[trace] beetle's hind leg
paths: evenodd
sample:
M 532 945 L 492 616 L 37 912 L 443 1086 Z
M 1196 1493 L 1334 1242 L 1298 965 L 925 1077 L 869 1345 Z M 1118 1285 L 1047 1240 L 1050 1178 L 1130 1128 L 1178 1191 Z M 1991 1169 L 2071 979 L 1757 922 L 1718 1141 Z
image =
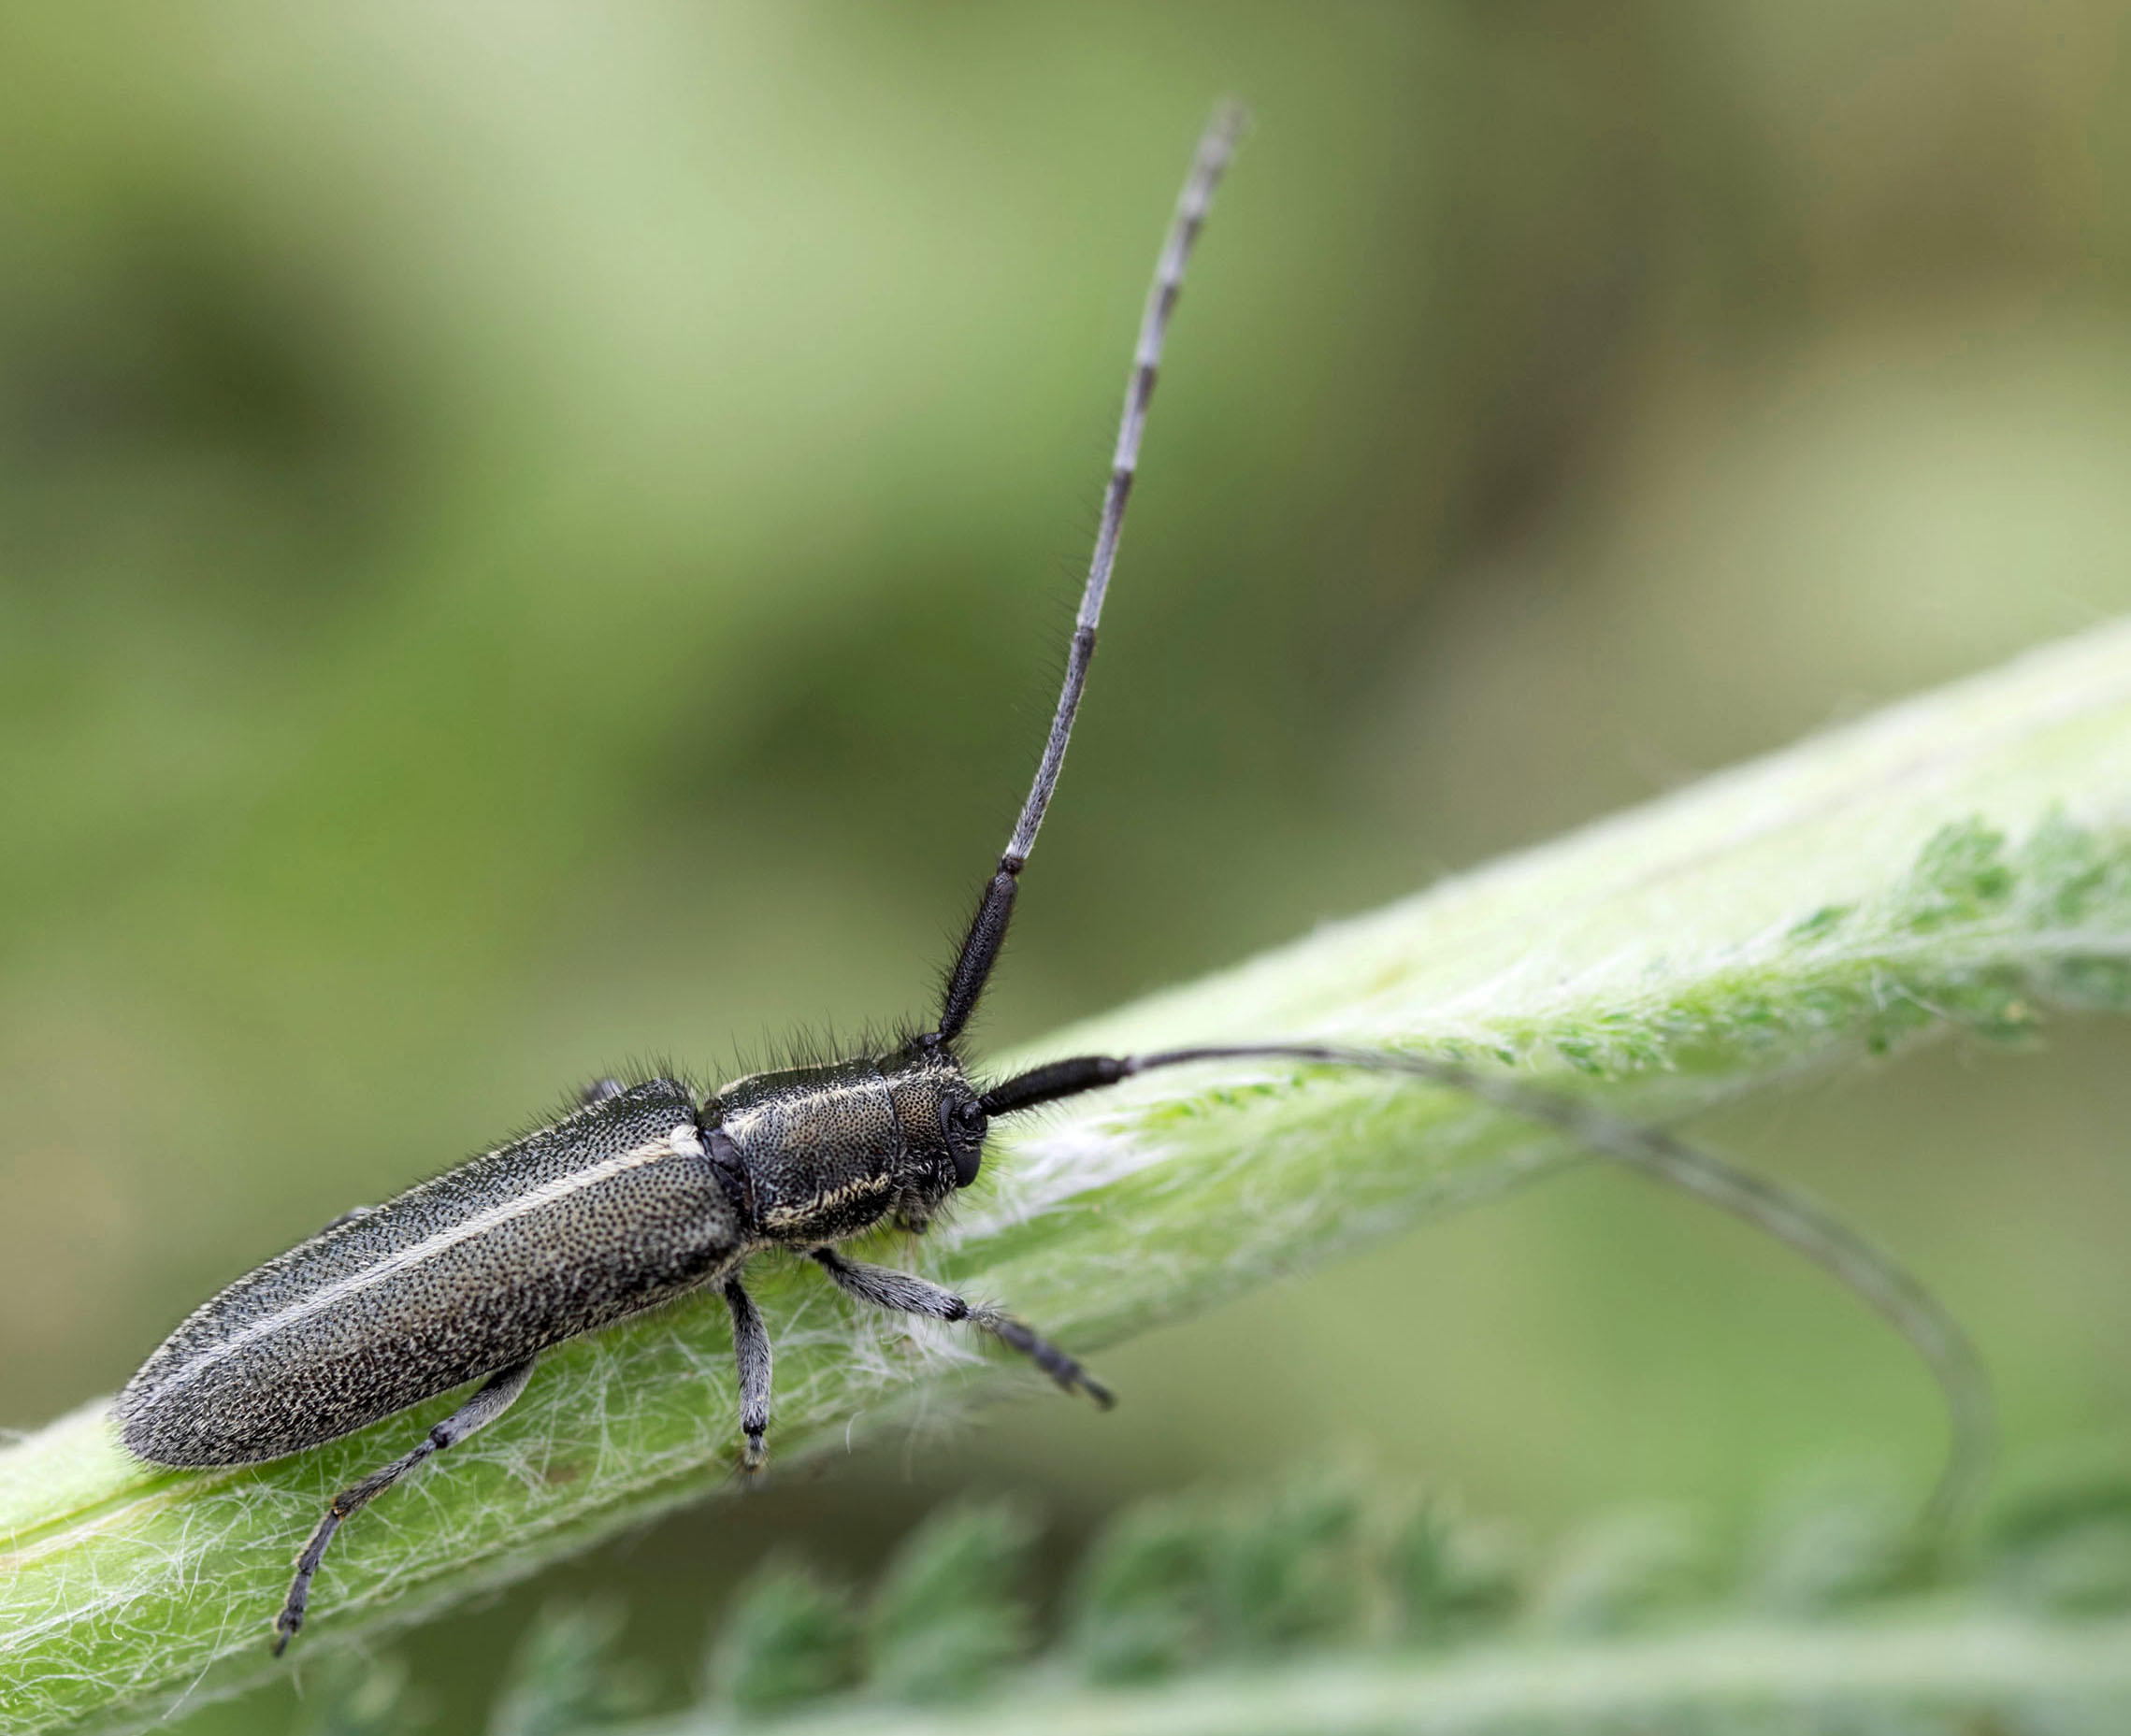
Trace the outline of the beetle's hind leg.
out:
M 951 1322 L 967 1321 L 994 1335 L 1010 1347 L 1026 1355 L 1064 1390 L 1084 1390 L 1101 1408 L 1110 1409 L 1116 1400 L 1109 1390 L 1087 1373 L 1081 1363 L 1021 1323 L 986 1307 L 973 1307 L 952 1291 L 912 1275 L 846 1259 L 831 1249 L 814 1249 L 813 1256 L 842 1289 L 859 1299 L 880 1308 Z
M 304 1623 L 310 1585 L 329 1543 L 342 1522 L 428 1457 L 460 1442 L 501 1414 L 525 1389 L 536 1358 L 528 1357 L 496 1373 L 452 1414 L 432 1428 L 425 1438 L 411 1450 L 332 1498 L 321 1521 L 296 1558 L 296 1571 L 283 1607 L 276 1618 L 273 1652 L 278 1657 Z

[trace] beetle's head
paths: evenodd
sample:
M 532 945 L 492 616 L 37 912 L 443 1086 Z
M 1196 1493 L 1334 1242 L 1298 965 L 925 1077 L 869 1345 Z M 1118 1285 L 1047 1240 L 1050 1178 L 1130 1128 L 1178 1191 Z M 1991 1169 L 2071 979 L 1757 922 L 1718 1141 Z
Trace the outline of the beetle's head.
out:
M 886 1069 L 909 1165 L 899 1216 L 909 1227 L 921 1228 L 949 1196 L 977 1180 L 988 1122 L 975 1091 L 953 1057 L 936 1050 L 900 1057 L 898 1064 Z

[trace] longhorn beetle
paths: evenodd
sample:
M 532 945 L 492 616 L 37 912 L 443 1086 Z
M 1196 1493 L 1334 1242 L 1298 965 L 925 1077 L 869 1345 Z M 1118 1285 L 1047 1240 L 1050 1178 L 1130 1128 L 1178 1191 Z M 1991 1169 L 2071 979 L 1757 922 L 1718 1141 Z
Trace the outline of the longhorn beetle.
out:
M 1927 1514 L 1943 1523 L 1976 1488 L 1986 1462 L 1992 1414 L 1979 1363 L 1956 1324 L 1898 1264 L 1809 1202 L 1650 1128 L 1460 1064 L 1408 1053 L 1278 1041 L 1061 1059 L 987 1085 L 972 1079 L 958 1045 L 1000 954 L 1023 872 L 1056 786 L 1087 679 L 1167 328 L 1192 248 L 1245 121 L 1230 104 L 1203 134 L 1170 226 L 1140 327 L 1116 452 L 1060 696 L 1030 793 L 950 969 L 936 1021 L 889 1052 L 750 1075 L 702 1098 L 676 1079 L 593 1085 L 574 1113 L 378 1205 L 355 1211 L 225 1288 L 185 1321 L 131 1379 L 114 1406 L 125 1446 L 142 1460 L 185 1468 L 269 1461 L 333 1440 L 476 1379 L 482 1384 L 406 1453 L 336 1496 L 296 1558 L 295 1578 L 274 1625 L 277 1655 L 303 1626 L 312 1579 L 338 1526 L 413 1469 L 497 1418 L 525 1389 L 541 1351 L 697 1289 L 716 1286 L 729 1307 L 740 1384 L 742 1468 L 761 1468 L 770 1401 L 770 1341 L 741 1275 L 752 1255 L 782 1248 L 809 1258 L 851 1297 L 874 1307 L 977 1327 L 1106 1409 L 1112 1395 L 1073 1356 L 1011 1316 L 917 1277 L 849 1259 L 838 1244 L 886 1223 L 920 1233 L 952 1195 L 977 1179 L 989 1124 L 1160 1068 L 1255 1056 L 1408 1074 L 1563 1129 L 1589 1146 L 1722 1206 L 1817 1260 L 1884 1314 L 1930 1364 L 1951 1403 L 1954 1446 Z

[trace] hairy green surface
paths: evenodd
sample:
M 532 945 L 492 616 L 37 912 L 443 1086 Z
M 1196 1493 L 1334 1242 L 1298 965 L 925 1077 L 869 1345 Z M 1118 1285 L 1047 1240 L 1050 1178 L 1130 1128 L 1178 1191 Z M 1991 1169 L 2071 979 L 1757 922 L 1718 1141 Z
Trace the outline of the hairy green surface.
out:
M 1497 1061 L 1640 1114 L 1680 1115 L 1784 1075 L 1955 1026 L 1992 1038 L 2026 1034 L 2053 1008 L 2120 1010 L 2131 1001 L 2131 628 L 2114 625 L 2038 653 L 1057 1038 L 1044 1053 L 1303 1035 Z M 900 1257 L 1042 1324 L 1076 1350 L 1096 1351 L 1575 1155 L 1557 1135 L 1413 1083 L 1270 1062 L 1159 1074 L 1002 1135 L 958 1219 Z M 173 1700 L 231 1691 L 272 1669 L 265 1643 L 294 1551 L 329 1494 L 396 1452 L 450 1408 L 447 1399 L 317 1452 L 264 1468 L 201 1474 L 151 1471 L 126 1460 L 95 1402 L 0 1455 L 0 1728 L 18 1731 L 142 1715 Z M 725 1310 L 713 1297 L 667 1311 L 549 1356 L 510 1416 L 352 1523 L 326 1561 L 302 1645 L 314 1654 L 531 1571 L 673 1504 L 733 1485 L 736 1410 Z M 1030 1380 L 949 1330 L 857 1313 L 824 1285 L 765 1271 L 761 1296 L 779 1361 L 772 1449 L 785 1458 L 836 1449 L 858 1431 L 906 1427 L 991 1383 Z

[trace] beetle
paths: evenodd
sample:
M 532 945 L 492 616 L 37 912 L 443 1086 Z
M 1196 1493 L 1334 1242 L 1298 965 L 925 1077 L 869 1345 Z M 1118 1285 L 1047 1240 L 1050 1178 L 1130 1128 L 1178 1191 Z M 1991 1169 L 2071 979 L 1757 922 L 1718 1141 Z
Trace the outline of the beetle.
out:
M 1070 644 L 1062 690 L 1030 792 L 949 970 L 936 1018 L 882 1052 L 753 1074 L 702 1096 L 674 1078 L 594 1084 L 573 1112 L 374 1207 L 356 1210 L 231 1284 L 184 1320 L 123 1388 L 113 1407 L 123 1445 L 143 1461 L 181 1468 L 253 1464 L 305 1451 L 477 1380 L 473 1394 L 402 1455 L 336 1496 L 302 1548 L 273 1632 L 277 1656 L 305 1624 L 312 1581 L 340 1524 L 418 1466 L 494 1421 L 523 1393 L 544 1350 L 694 1291 L 717 1287 L 729 1308 L 741 1397 L 742 1470 L 764 1465 L 771 1384 L 770 1339 L 742 1279 L 749 1259 L 772 1249 L 801 1255 L 862 1304 L 978 1327 L 1030 1358 L 1059 1385 L 1108 1408 L 1113 1396 L 1072 1356 L 1012 1316 L 919 1277 L 848 1258 L 840 1244 L 886 1224 L 920 1234 L 957 1193 L 977 1180 L 991 1123 L 1165 1067 L 1259 1056 L 1397 1072 L 1476 1095 L 1735 1212 L 1820 1262 L 1885 1314 L 1932 1365 L 1952 1406 L 1955 1444 L 1934 1507 L 1950 1514 L 1979 1478 L 1991 1423 L 1982 1375 L 1965 1337 L 1925 1289 L 1886 1255 L 1810 1202 L 1650 1128 L 1449 1059 L 1303 1042 L 1243 1043 L 1057 1061 L 986 1085 L 974 1079 L 959 1044 L 1001 954 L 1023 872 L 1056 786 L 1088 673 L 1159 361 L 1188 261 L 1245 119 L 1230 104 L 1203 134 L 1173 214 L 1143 316 L 1092 561 Z

